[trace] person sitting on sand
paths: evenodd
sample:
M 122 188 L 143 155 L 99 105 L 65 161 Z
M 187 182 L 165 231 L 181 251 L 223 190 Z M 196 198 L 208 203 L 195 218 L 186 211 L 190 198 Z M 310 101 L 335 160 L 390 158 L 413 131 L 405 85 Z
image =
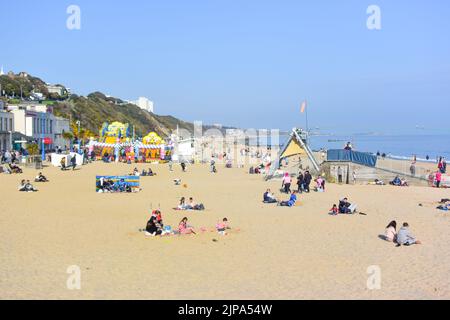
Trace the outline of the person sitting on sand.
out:
M 228 219 L 226 218 L 224 218 L 222 222 L 217 223 L 216 228 L 219 234 L 222 235 L 227 235 L 226 231 L 231 229 L 228 224 Z
M 183 235 L 192 234 L 196 234 L 193 228 L 193 227 L 188 225 L 188 218 L 186 217 L 180 221 L 178 228 L 178 232 Z
M 291 195 L 289 200 L 287 201 L 283 201 L 278 204 L 280 206 L 284 206 L 291 207 L 295 206 L 295 205 L 297 201 L 297 192 L 295 191 L 293 191 Z
M 157 222 L 156 218 L 152 216 L 148 222 L 147 221 L 146 231 L 148 235 L 155 236 L 162 235 L 163 231 L 161 227 Z
M 23 170 L 17 165 L 12 162 L 9 164 L 8 164 L 10 169 L 12 173 L 17 174 L 22 174 L 23 172 Z
M 66 159 L 64 156 L 63 158 L 61 158 L 60 162 L 62 172 L 63 171 L 67 170 L 66 169 Z
M 404 178 L 402 178 L 401 181 L 401 186 L 404 187 L 408 187 L 409 185 L 406 179 Z
M 270 189 L 268 189 L 264 194 L 263 198 L 263 202 L 267 204 L 276 203 L 277 203 L 277 201 L 274 195 L 272 194 Z
M 189 200 L 188 206 L 193 209 L 190 210 L 194 210 L 199 211 L 205 210 L 205 208 L 203 204 L 202 203 L 198 204 L 195 203 L 193 198 L 191 197 Z
M 409 228 L 409 224 L 405 222 L 402 227 L 399 231 L 397 235 L 397 240 L 398 246 L 405 245 L 403 246 L 408 246 L 416 244 L 421 244 L 421 241 L 416 240 L 416 239 L 410 231 Z
M 182 197 L 179 204 L 177 208 L 179 210 L 187 210 L 187 207 L 186 202 L 184 197 Z
M 130 175 L 135 176 L 140 176 L 140 173 L 138 169 L 136 168 L 134 168 L 133 173 Z
M 348 200 L 348 198 L 343 198 L 345 199 L 340 200 L 339 205 L 339 213 L 344 214 L 351 214 L 355 212 L 356 212 L 357 206 L 356 204 L 351 204 Z
M 40 173 L 36 176 L 35 181 L 36 182 L 46 182 L 50 181 L 41 173 L 43 172 L 38 172 Z
M 29 180 L 25 181 L 26 180 L 22 180 L 19 186 L 18 190 L 21 192 L 37 192 L 38 190 L 34 188 L 32 184 L 31 184 Z
M 149 168 L 147 174 L 147 176 L 156 176 L 156 173 L 153 172 L 151 168 Z
M 397 225 L 396 221 L 393 221 L 389 223 L 385 230 L 384 236 L 383 239 L 389 242 L 396 242 L 397 240 L 397 233 L 396 228 L 397 230 Z
M 156 219 L 156 221 L 161 227 L 162 228 L 164 226 L 162 216 L 162 214 L 160 210 L 154 210 L 152 213 L 152 217 Z
M 332 215 L 337 215 L 339 214 L 339 210 L 336 204 L 334 204 L 332 208 L 330 210 L 329 214 Z
M 320 175 L 316 180 L 316 189 L 314 189 L 318 192 L 325 192 L 325 181 Z

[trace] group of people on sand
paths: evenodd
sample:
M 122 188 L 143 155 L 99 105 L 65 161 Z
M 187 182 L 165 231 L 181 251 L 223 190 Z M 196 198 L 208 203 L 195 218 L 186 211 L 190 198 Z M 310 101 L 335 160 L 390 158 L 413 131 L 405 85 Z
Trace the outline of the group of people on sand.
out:
M 310 191 L 310 186 L 313 179 L 309 171 L 308 170 L 303 173 L 300 171 L 297 177 L 297 188 L 296 192 L 300 194 L 304 192 L 309 193 Z M 287 194 L 291 194 L 292 192 L 291 188 L 293 180 L 289 173 L 285 173 L 282 180 L 282 187 L 281 191 Z M 318 177 L 316 180 L 317 183 L 316 190 L 325 190 L 325 181 L 322 177 Z
M 421 241 L 417 240 L 415 236 L 410 232 L 409 225 L 406 221 L 397 233 L 397 221 L 393 221 L 388 224 L 385 230 L 385 234 L 380 237 L 388 242 L 392 242 L 397 244 L 397 246 L 410 246 L 416 244 L 421 244 Z
M 77 166 L 76 159 L 75 155 L 74 157 L 73 155 L 70 160 L 70 166 L 67 166 L 66 161 L 66 157 L 62 157 L 60 161 L 61 170 L 63 171 L 70 170 L 71 167 L 73 171 L 74 170 L 75 170 Z
M 303 173 L 300 171 L 297 177 L 297 191 L 298 193 L 302 193 L 304 192 L 309 193 L 310 191 L 310 186 L 313 179 L 312 175 L 310 174 L 309 170 L 307 170 Z M 320 177 L 318 177 L 322 179 L 320 181 L 320 185 L 324 190 L 325 188 L 325 180 Z
M 39 190 L 33 186 L 30 181 L 31 180 L 21 180 L 20 185 L 19 183 L 18 191 L 23 192 L 36 192 Z M 39 172 L 39 174 L 35 177 L 34 182 L 37 183 L 42 183 L 49 182 L 49 180 L 41 173 L 43 172 Z
M 297 197 L 298 192 L 294 190 L 293 192 L 292 190 L 289 199 L 285 201 L 281 201 L 277 199 L 270 189 L 266 189 L 268 190 L 263 194 L 263 203 L 266 204 L 275 204 L 275 202 L 278 206 L 291 207 L 295 206 L 297 203 L 298 198 Z
M 38 190 L 33 186 L 29 180 L 22 180 L 18 188 L 18 191 L 23 192 L 37 192 Z
M 347 197 L 345 197 L 339 201 L 339 205 L 334 204 L 329 213 L 330 215 L 347 214 L 352 214 L 356 213 L 357 209 L 358 206 L 356 204 L 352 204 Z
M 190 197 L 188 202 L 186 202 L 186 198 L 184 197 L 183 196 L 180 200 L 179 204 L 176 209 L 177 210 L 187 211 L 192 210 L 197 211 L 201 211 L 205 210 L 205 206 L 201 203 L 199 204 L 195 203 L 194 199 L 191 197 Z
M 390 185 L 395 186 L 405 187 L 409 186 L 408 182 L 403 178 L 398 177 L 400 176 L 396 176 L 390 183 Z
M 133 173 L 132 172 L 131 176 L 136 176 L 140 177 L 140 176 L 144 177 L 149 176 L 156 176 L 157 174 L 153 172 L 151 168 L 148 169 L 148 171 L 144 169 L 143 169 L 141 173 L 137 168 L 134 168 Z
M 193 226 L 189 224 L 189 221 L 187 217 L 185 217 L 180 221 L 176 230 L 174 230 L 169 226 L 164 226 L 162 215 L 160 210 L 155 210 L 148 221 L 145 230 L 145 234 L 148 236 L 159 236 L 182 235 L 195 235 L 197 234 Z M 227 231 L 232 229 L 231 228 L 228 223 L 228 219 L 224 217 L 224 219 L 216 224 L 215 228 L 218 233 L 223 236 L 227 235 Z M 205 231 L 205 229 L 202 230 Z

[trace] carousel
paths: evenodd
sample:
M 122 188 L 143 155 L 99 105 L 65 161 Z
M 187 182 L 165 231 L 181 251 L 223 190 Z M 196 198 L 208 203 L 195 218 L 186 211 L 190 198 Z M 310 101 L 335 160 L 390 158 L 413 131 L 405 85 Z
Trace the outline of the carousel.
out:
M 109 162 L 148 163 L 157 161 L 162 162 L 171 160 L 173 149 L 172 143 L 166 144 L 164 140 L 155 132 L 150 133 L 141 140 L 131 141 L 129 130 L 129 125 L 118 122 L 114 122 L 110 124 L 104 123 L 100 131 L 100 138 L 98 142 L 91 138 L 89 145 L 89 152 L 94 154 L 97 159 Z

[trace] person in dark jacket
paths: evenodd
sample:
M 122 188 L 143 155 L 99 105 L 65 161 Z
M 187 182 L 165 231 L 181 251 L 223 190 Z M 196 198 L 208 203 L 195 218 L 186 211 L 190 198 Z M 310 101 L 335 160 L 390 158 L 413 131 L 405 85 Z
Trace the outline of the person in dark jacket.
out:
M 310 192 L 310 186 L 312 179 L 312 177 L 309 171 L 306 171 L 304 175 L 304 191 L 308 193 Z
M 147 221 L 146 232 L 154 236 L 161 235 L 162 233 L 161 227 L 158 224 L 155 217 L 152 216 L 148 222 Z
M 298 193 L 302 193 L 303 189 L 304 180 L 304 176 L 302 172 L 300 172 L 298 177 L 297 178 Z
M 72 170 L 75 170 L 76 166 L 77 166 L 76 161 L 76 156 L 73 156 L 70 161 L 71 161 Z

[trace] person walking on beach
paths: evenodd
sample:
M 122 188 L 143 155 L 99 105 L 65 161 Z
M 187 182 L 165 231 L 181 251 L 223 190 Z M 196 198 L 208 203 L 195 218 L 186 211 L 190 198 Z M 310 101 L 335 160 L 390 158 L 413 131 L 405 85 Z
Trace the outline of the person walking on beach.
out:
M 186 163 L 183 161 L 185 160 L 183 160 L 180 165 L 181 165 L 182 171 L 185 172 L 186 172 Z

